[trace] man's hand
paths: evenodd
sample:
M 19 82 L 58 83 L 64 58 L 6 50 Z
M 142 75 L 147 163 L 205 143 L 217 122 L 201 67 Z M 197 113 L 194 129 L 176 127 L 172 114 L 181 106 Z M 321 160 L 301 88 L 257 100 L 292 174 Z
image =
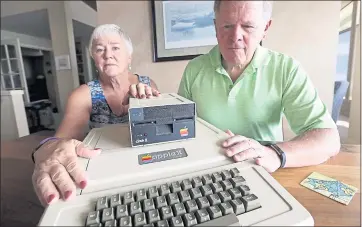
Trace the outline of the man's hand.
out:
M 101 152 L 99 149 L 90 149 L 85 147 L 82 142 L 72 139 L 59 139 L 57 140 L 53 140 L 46 143 L 37 150 L 35 154 L 35 166 L 32 178 L 33 185 L 38 198 L 43 206 L 56 202 L 60 198 L 67 200 L 75 196 L 77 186 L 83 189 L 87 186 L 87 178 L 85 172 L 79 164 L 76 156 L 91 158 L 97 155 Z
M 148 98 L 149 98 L 153 96 L 159 96 L 160 94 L 160 92 L 158 90 L 147 85 L 142 83 L 137 83 L 139 84 L 134 84 L 130 85 L 129 92 L 129 93 L 131 97 L 140 98 L 142 99 L 147 97 Z
M 222 145 L 226 148 L 225 152 L 228 157 L 232 157 L 236 161 L 243 161 L 249 159 L 255 159 L 256 164 L 261 166 L 265 168 L 269 172 L 273 172 L 277 170 L 280 166 L 281 162 L 279 158 L 275 152 L 270 148 L 262 145 L 258 142 L 252 139 L 239 135 L 234 135 L 229 129 L 225 132 L 228 133 L 231 137 L 225 140 Z

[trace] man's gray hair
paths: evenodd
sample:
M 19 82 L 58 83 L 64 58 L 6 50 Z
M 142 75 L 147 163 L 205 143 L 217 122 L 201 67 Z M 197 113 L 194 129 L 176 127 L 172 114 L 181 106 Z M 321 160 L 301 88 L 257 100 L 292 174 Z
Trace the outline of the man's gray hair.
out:
M 264 0 L 263 3 L 263 17 L 265 22 L 266 22 L 271 19 L 272 13 L 273 3 L 272 1 L 268 1 Z M 216 13 L 219 11 L 221 2 L 223 0 L 215 0 L 214 3 L 214 11 L 216 17 Z
M 98 38 L 102 36 L 112 34 L 116 34 L 120 36 L 125 42 L 127 48 L 130 55 L 132 55 L 133 51 L 133 49 L 132 42 L 130 38 L 118 25 L 112 24 L 102 24 L 104 25 L 97 26 L 94 30 L 91 36 L 89 43 L 89 51 L 92 57 L 92 53 L 93 41 Z

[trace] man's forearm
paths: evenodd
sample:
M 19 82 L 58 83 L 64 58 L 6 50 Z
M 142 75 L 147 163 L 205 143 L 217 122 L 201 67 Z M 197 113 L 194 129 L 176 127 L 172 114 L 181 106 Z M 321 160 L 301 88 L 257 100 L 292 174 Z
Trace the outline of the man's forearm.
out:
M 285 152 L 286 156 L 286 162 L 285 167 L 299 167 L 303 166 L 316 165 L 324 162 L 334 155 L 338 154 L 340 147 L 340 139 L 339 134 L 337 129 L 313 129 L 302 134 L 289 141 L 278 143 L 278 146 Z

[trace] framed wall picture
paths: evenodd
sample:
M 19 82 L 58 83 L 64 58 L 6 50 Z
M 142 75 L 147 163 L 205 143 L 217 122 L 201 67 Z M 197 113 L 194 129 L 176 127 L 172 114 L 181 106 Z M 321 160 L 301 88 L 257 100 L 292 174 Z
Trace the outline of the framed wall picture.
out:
M 62 55 L 58 56 L 55 56 L 55 60 L 56 68 L 57 71 L 62 70 L 66 70 L 71 69 L 70 60 L 69 55 Z
M 153 38 L 154 60 L 156 62 L 182 60 L 190 60 L 202 54 L 208 53 L 217 42 L 214 24 L 214 14 L 213 9 L 214 1 L 166 1 L 152 0 L 151 2 L 153 29 Z

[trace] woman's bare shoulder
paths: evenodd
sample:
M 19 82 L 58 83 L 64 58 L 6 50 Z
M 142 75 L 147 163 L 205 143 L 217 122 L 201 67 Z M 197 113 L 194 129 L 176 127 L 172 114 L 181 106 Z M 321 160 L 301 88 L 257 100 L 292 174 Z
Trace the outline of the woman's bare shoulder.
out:
M 72 91 L 69 97 L 68 102 L 73 103 L 78 103 L 78 104 L 82 103 L 87 104 L 91 104 L 91 95 L 89 87 L 87 84 L 82 84 L 77 88 Z

